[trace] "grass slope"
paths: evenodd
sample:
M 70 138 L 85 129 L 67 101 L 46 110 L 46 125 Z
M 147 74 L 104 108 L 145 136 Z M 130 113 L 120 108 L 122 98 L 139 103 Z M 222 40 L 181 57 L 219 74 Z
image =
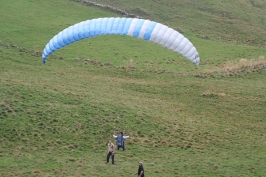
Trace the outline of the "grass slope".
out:
M 132 1 L 130 0 L 95 0 L 95 2 L 106 4 L 123 9 L 129 12 L 137 14 L 163 23 L 187 33 L 193 33 L 200 37 L 214 40 L 230 42 L 236 44 L 243 44 L 259 46 L 266 46 L 266 18 L 265 14 L 266 8 L 266 2 L 263 0 L 236 0 L 232 1 L 224 0 L 205 0 L 201 1 L 193 0 L 185 0 L 181 1 L 171 0 L 166 0 L 162 1 L 158 0 L 147 0 L 149 1 L 137 0 Z
M 1 16 L 0 49 L 0 133 L 1 137 L 0 156 L 0 176 L 134 176 L 139 160 L 143 161 L 147 176 L 261 176 L 265 173 L 265 123 L 265 97 L 265 69 L 246 69 L 229 77 L 220 73 L 220 69 L 228 62 L 237 62 L 241 58 L 257 58 L 265 53 L 265 48 L 232 44 L 198 38 L 193 33 L 187 36 L 197 45 L 203 58 L 202 65 L 196 70 L 185 58 L 154 44 L 122 36 L 104 36 L 81 41 L 54 53 L 45 65 L 41 64 L 40 52 L 51 37 L 66 27 L 77 22 L 91 18 L 110 16 L 116 16 L 116 14 L 92 7 L 87 7 L 75 2 L 65 0 L 51 1 L 0 1 Z M 106 143 L 112 136 L 114 126 L 121 130 L 127 127 L 131 137 L 126 142 L 127 148 L 125 152 L 117 151 L 116 156 L 116 166 L 105 165 Z M 102 63 L 86 63 L 82 61 L 74 61 L 76 57 L 89 58 Z M 133 63 L 136 69 L 128 69 Z M 217 71 L 214 75 L 209 69 Z M 113 65 L 103 65 L 108 62 Z

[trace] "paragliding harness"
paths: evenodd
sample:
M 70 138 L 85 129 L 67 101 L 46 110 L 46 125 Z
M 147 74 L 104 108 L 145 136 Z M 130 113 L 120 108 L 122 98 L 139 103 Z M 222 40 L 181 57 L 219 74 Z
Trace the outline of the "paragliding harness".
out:
M 116 144 L 119 151 L 119 148 L 122 148 L 124 152 L 125 148 L 124 143 L 123 133 L 121 131 L 120 134 L 119 133 L 116 139 Z
M 125 146 L 123 132 L 120 132 L 117 136 L 113 136 L 116 138 L 116 146 L 118 150 L 121 148 L 122 148 L 124 152 L 125 148 L 126 150 Z M 114 128 L 114 135 L 115 133 L 115 126 Z M 126 127 L 127 128 L 123 131 L 126 132 L 124 131 L 128 128 Z M 127 135 L 126 137 L 128 137 Z

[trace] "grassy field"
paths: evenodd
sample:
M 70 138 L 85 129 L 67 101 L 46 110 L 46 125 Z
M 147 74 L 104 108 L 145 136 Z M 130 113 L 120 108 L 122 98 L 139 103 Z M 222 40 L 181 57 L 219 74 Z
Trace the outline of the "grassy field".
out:
M 40 0 L 8 1 L 0 0 L 0 25 L 0 145 L 0 176 L 84 176 L 115 177 L 135 176 L 138 167 L 137 162 L 143 160 L 146 176 L 162 177 L 189 176 L 264 176 L 266 172 L 266 125 L 265 114 L 266 110 L 265 29 L 265 2 L 259 0 L 230 2 L 206 1 L 197 2 L 188 0 L 178 3 L 168 0 L 162 4 L 158 1 L 143 1 L 141 7 L 137 1 L 112 1 L 111 5 L 145 17 L 171 25 L 182 30 L 184 35 L 190 39 L 199 51 L 202 60 L 198 70 L 184 57 L 155 44 L 124 36 L 103 36 L 81 41 L 54 52 L 48 59 L 47 64 L 42 64 L 41 55 L 43 48 L 52 37 L 68 26 L 87 19 L 102 17 L 120 16 L 119 14 L 68 0 Z M 127 128 L 130 138 L 126 140 L 127 151 L 116 151 L 115 165 L 105 164 L 107 140 L 112 139 L 114 125 L 119 131 Z M 217 15 L 212 9 L 225 8 L 231 18 L 224 16 L 223 20 L 239 19 L 239 24 L 246 24 L 260 30 L 256 31 L 236 24 L 229 28 L 214 20 L 202 19 L 197 13 L 204 7 L 209 7 L 208 14 Z M 169 8 L 179 8 L 179 4 L 187 7 L 187 11 L 181 11 L 180 25 L 169 16 Z M 251 16 L 245 16 L 241 13 L 243 9 L 253 10 Z M 149 4 L 160 8 L 160 14 L 156 8 L 147 8 Z M 235 40 L 235 33 L 241 34 L 238 40 Z M 191 22 L 182 21 L 183 18 L 190 18 Z M 199 31 L 195 31 L 195 26 L 200 26 Z M 238 7 L 235 2 L 243 2 Z M 95 62 L 85 62 L 89 58 Z M 252 38 L 253 42 L 244 42 Z M 74 58 L 82 58 L 79 62 Z M 238 28 L 244 30 L 239 33 Z M 102 0 L 97 2 L 108 3 Z M 224 33 L 227 28 L 230 32 Z M 208 38 L 203 36 L 210 34 Z
M 232 1 L 224 0 L 205 0 L 201 1 L 193 0 L 184 0 L 180 1 L 174 0 L 166 0 L 162 1 L 158 0 L 136 0 L 132 1 L 128 0 L 93 0 L 96 2 L 110 5 L 127 11 L 168 25 L 182 32 L 188 33 L 192 33 L 200 38 L 222 41 L 237 44 L 245 44 L 257 46 L 265 46 L 266 42 L 266 15 L 265 17 L 266 3 L 264 0 L 236 0 Z

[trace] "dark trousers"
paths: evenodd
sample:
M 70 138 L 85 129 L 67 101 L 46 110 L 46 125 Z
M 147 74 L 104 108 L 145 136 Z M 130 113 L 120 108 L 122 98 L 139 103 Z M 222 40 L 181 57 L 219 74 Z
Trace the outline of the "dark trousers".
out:
M 117 147 L 119 151 L 119 148 L 122 148 L 124 152 L 125 148 L 125 146 L 123 145 L 118 145 Z
M 114 154 L 111 152 L 110 151 L 107 155 L 107 164 L 109 161 L 110 156 L 112 156 L 112 164 L 114 164 Z

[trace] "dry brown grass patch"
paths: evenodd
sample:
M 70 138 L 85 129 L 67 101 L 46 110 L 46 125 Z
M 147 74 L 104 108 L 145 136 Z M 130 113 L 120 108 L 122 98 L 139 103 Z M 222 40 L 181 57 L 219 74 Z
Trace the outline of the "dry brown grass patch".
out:
M 41 171 L 39 170 L 33 170 L 32 173 L 41 173 Z
M 207 90 L 201 94 L 203 95 L 201 96 L 206 97 L 223 97 L 227 96 L 226 93 L 220 92 L 222 93 L 217 93 L 211 90 Z
M 265 68 L 266 66 L 266 60 L 264 56 L 261 56 L 257 59 L 252 59 L 250 60 L 243 58 L 236 62 L 229 62 L 224 64 L 220 71 L 222 73 L 226 75 L 231 75 L 229 74 L 236 73 L 246 71 L 248 72 L 257 71 Z
M 264 69 L 266 68 L 266 60 L 265 56 L 261 56 L 256 59 L 247 59 L 243 58 L 238 61 L 231 61 L 227 62 L 220 67 L 219 68 L 211 69 L 206 70 L 206 71 L 196 75 L 194 76 L 198 77 L 202 77 L 213 76 L 219 74 L 223 76 L 232 76 L 237 75 L 241 73 L 246 73 L 259 72 Z

